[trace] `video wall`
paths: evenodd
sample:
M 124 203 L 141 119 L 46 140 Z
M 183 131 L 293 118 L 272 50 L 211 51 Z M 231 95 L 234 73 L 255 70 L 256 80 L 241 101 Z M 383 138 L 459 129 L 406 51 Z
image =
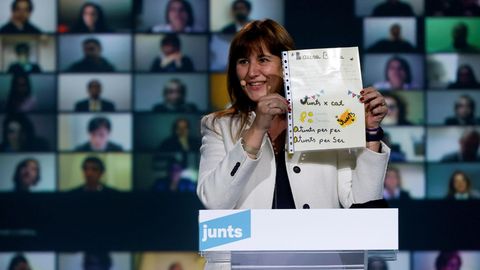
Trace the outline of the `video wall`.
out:
M 185 194 L 195 198 L 201 140 L 200 121 L 203 115 L 229 107 L 226 85 L 226 72 L 229 43 L 243 23 L 255 19 L 271 18 L 284 25 L 294 38 L 299 49 L 310 48 L 359 46 L 364 86 L 375 86 L 385 96 L 389 112 L 383 123 L 385 142 L 393 149 L 385 183 L 385 198 L 391 202 L 441 200 L 445 202 L 480 199 L 480 111 L 477 107 L 480 101 L 480 1 L 476 0 L 327 0 L 323 1 L 293 0 L 39 0 L 6 0 L 0 2 L 0 143 L 0 196 L 45 194 L 49 196 L 86 193 L 134 194 Z M 22 250 L 0 252 L 0 269 L 6 269 L 12 261 L 26 261 L 32 269 L 79 269 L 92 262 L 114 269 L 199 269 L 204 266 L 195 251 L 188 252 L 114 251 L 67 253 L 60 249 L 49 252 Z M 436 260 L 442 256 L 459 260 L 463 269 L 478 269 L 480 264 L 480 252 L 471 250 L 443 253 L 432 249 L 423 251 L 403 250 L 397 262 L 387 262 L 389 269 L 433 269 Z M 164 207 L 154 211 L 161 213 Z

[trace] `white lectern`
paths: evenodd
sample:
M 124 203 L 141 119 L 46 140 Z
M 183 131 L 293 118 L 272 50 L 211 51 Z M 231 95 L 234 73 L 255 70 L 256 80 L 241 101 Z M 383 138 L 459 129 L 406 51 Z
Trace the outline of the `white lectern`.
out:
M 201 255 L 206 259 L 206 269 L 222 269 L 226 270 L 237 269 L 367 269 L 368 258 L 374 257 L 383 260 L 395 260 L 398 249 L 398 209 L 306 209 L 304 210 L 200 210 L 199 217 L 199 247 Z

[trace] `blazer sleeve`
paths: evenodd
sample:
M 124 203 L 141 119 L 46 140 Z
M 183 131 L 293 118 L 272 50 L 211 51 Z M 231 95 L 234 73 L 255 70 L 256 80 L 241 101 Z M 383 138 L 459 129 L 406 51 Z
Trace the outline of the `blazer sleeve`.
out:
M 382 152 L 378 153 L 365 148 L 359 149 L 343 150 L 338 152 L 338 192 L 340 202 L 343 208 L 348 208 L 355 204 L 361 204 L 370 201 L 379 200 L 383 198 L 384 179 L 388 163 L 390 152 L 390 148 L 382 142 L 381 145 Z
M 234 209 L 245 187 L 249 180 L 251 174 L 258 164 L 261 154 L 255 159 L 251 159 L 244 151 L 240 141 L 232 142 L 233 145 L 227 145 L 231 138 L 228 131 L 220 129 L 220 122 L 227 119 L 217 119 L 214 124 L 211 117 L 207 116 L 202 119 L 201 127 L 202 139 L 202 144 L 200 148 L 200 153 L 199 178 L 197 188 L 197 195 L 206 208 L 211 209 Z

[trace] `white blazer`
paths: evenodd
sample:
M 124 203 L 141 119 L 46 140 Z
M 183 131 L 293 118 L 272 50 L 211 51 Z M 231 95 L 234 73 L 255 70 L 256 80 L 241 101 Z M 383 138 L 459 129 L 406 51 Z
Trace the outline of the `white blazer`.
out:
M 257 159 L 250 158 L 243 149 L 240 141 L 233 138 L 239 128 L 239 118 L 224 117 L 217 119 L 213 123 L 213 113 L 204 117 L 201 122 L 202 143 L 197 190 L 198 196 L 207 209 L 241 209 L 250 208 L 271 209 L 273 198 L 276 175 L 276 167 L 273 148 L 267 135 L 265 136 Z M 356 203 L 361 203 L 382 198 L 384 178 L 389 157 L 390 149 L 382 141 L 381 154 L 365 148 L 355 149 L 303 152 L 296 152 L 292 155 L 285 153 L 286 166 L 289 180 L 296 208 L 347 208 Z M 255 116 L 252 112 L 250 118 L 250 124 Z M 231 131 L 230 121 L 234 130 Z

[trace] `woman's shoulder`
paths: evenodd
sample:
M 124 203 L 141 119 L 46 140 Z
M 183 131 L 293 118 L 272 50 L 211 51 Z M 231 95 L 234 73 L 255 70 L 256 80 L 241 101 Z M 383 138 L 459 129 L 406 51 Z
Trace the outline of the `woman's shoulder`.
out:
M 218 111 L 209 114 L 202 117 L 201 123 L 202 127 L 202 130 L 207 129 L 215 131 L 217 133 L 222 133 L 222 130 L 225 130 L 226 128 L 234 130 L 240 128 L 242 121 L 241 115 L 237 113 L 227 113 L 222 111 Z

